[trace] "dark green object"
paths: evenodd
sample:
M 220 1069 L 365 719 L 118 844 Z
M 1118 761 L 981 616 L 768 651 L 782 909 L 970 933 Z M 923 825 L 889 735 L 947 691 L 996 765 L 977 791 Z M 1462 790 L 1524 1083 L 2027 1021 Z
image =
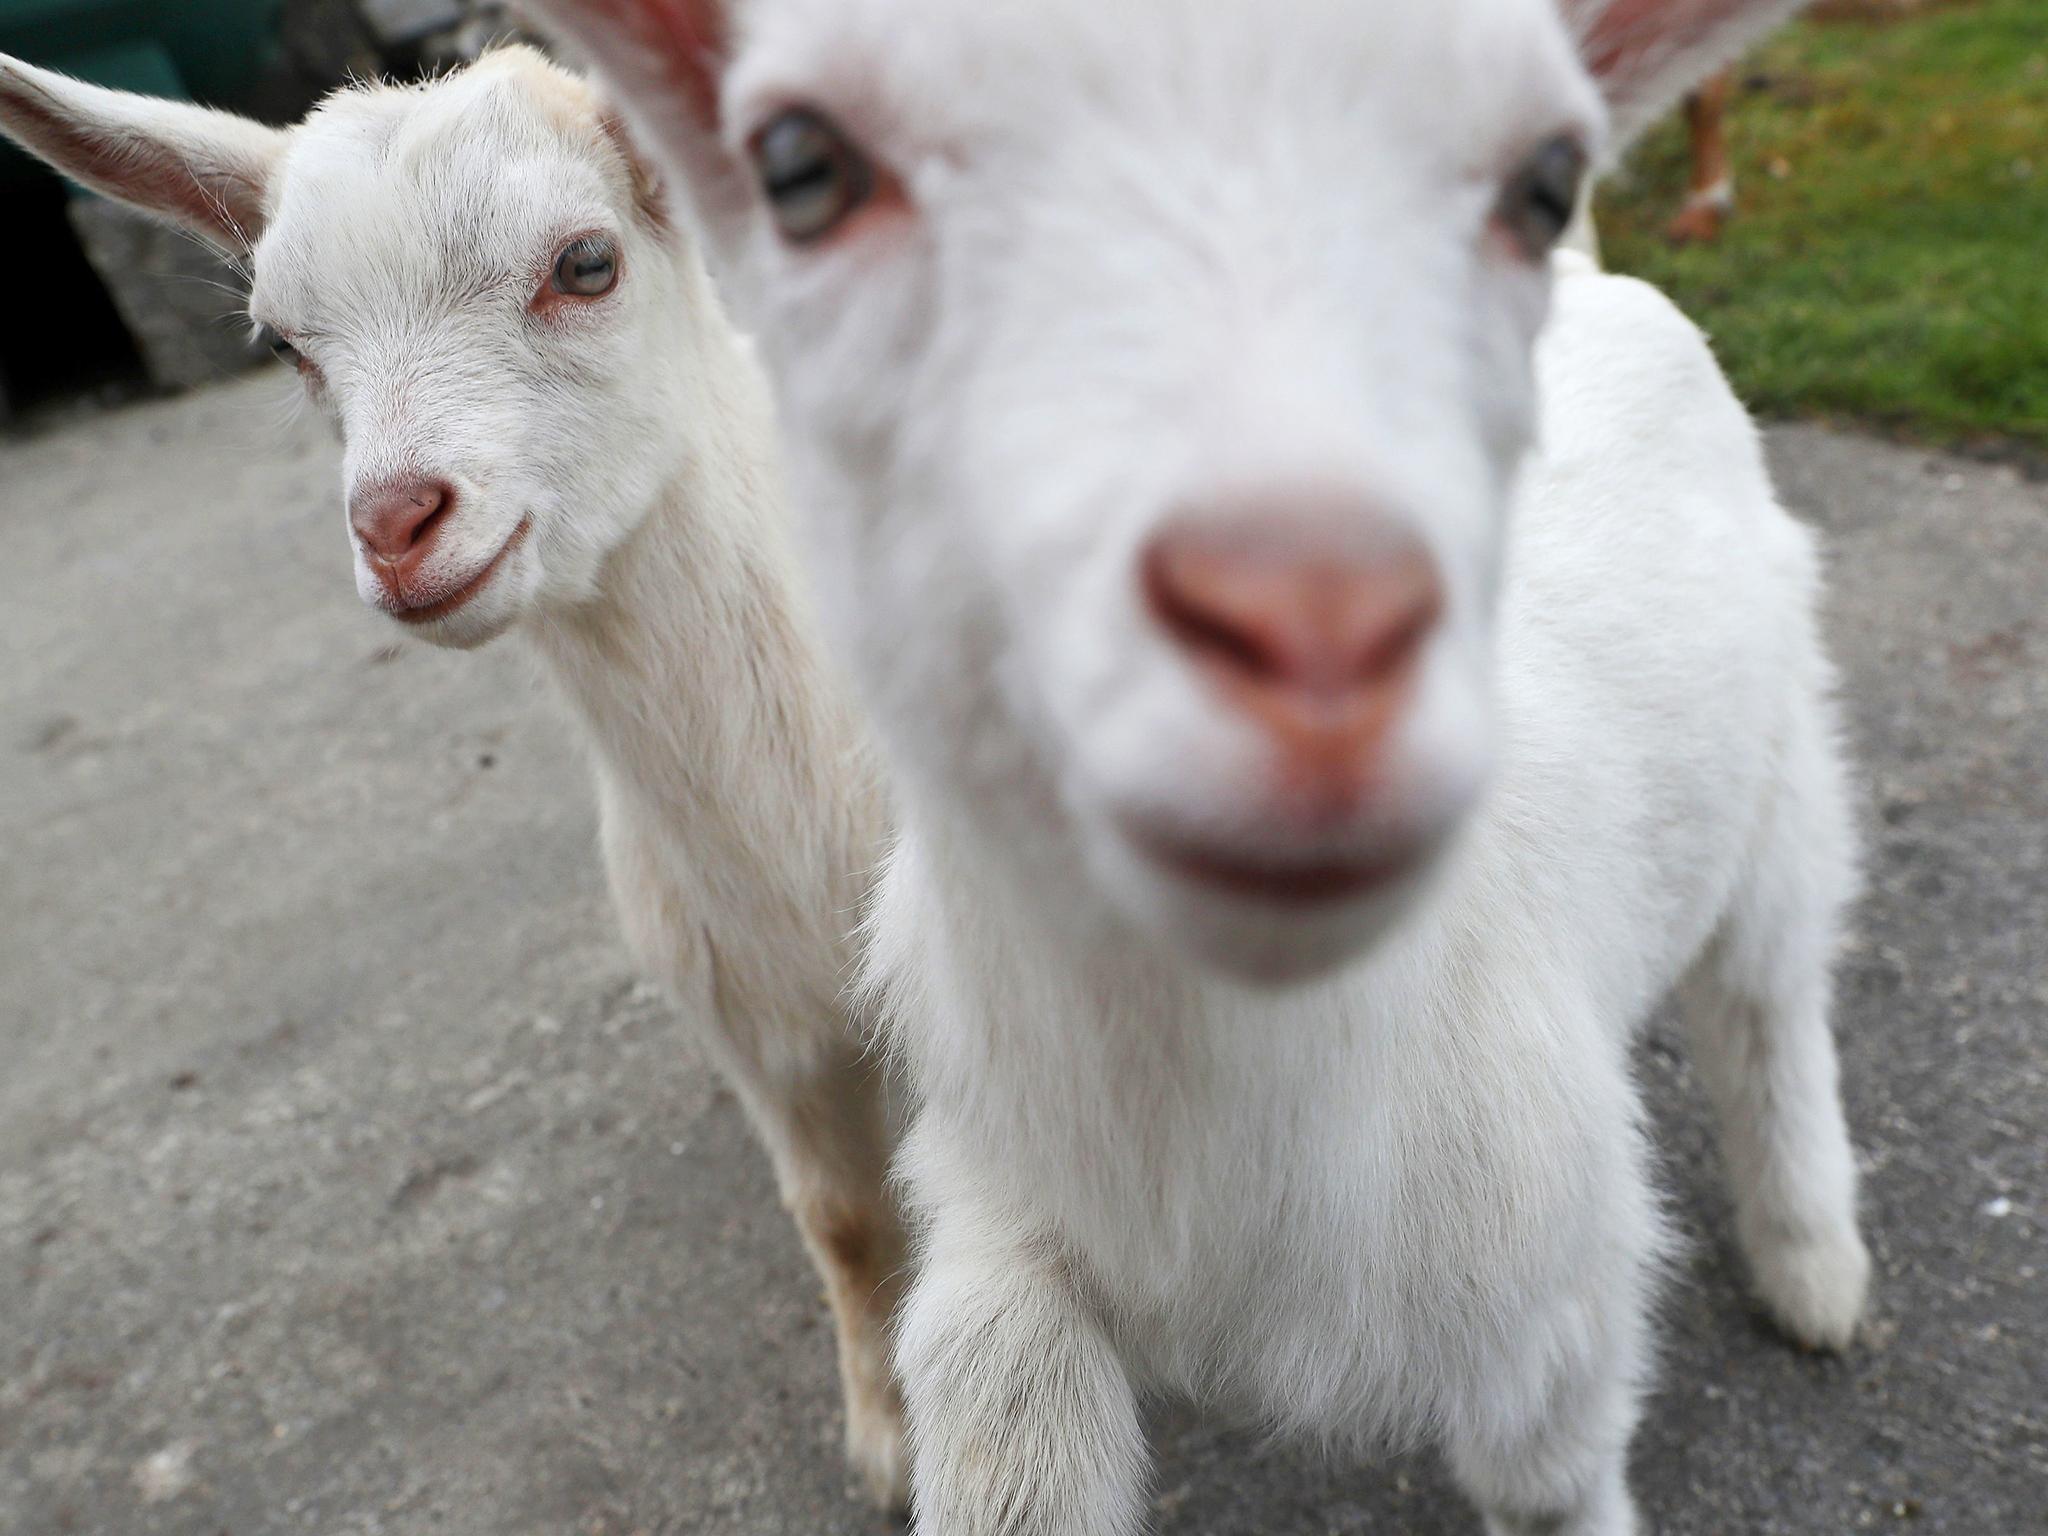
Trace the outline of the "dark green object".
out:
M 246 93 L 268 63 L 276 44 L 281 0 L 0 0 L 0 51 L 108 87 L 212 104 L 229 105 Z M 34 171 L 31 161 L 10 149 L 0 149 L 0 178 L 18 178 Z

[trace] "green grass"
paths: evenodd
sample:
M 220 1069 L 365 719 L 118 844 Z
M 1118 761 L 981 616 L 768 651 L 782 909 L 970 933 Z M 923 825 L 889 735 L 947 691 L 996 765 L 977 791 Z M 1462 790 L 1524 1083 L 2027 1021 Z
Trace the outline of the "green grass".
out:
M 1808 21 L 1785 31 L 1741 67 L 1729 121 L 1739 211 L 1716 245 L 1674 250 L 1662 234 L 1685 189 L 1685 138 L 1676 123 L 1651 134 L 1597 205 L 1606 262 L 1661 286 L 1708 331 L 1744 399 L 1764 414 L 1855 417 L 1938 442 L 1998 441 L 2048 449 L 2048 0 L 1962 0 L 1893 22 Z

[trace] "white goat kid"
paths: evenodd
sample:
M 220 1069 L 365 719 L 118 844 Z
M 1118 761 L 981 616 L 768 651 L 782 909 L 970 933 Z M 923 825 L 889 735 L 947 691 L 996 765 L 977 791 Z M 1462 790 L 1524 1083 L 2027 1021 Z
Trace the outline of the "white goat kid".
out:
M 1775 506 L 1752 430 L 1697 334 L 1652 291 L 1551 253 L 1585 162 L 1789 6 L 1781 0 L 1249 0 L 679 0 L 538 0 L 682 169 L 769 363 L 831 621 L 857 663 L 905 783 L 904 838 L 874 915 L 875 964 L 920 1101 L 903 1165 L 927 1231 L 898 1354 L 910 1403 L 915 1505 L 932 1536 L 1124 1536 L 1144 1523 L 1138 1391 L 1171 1389 L 1319 1436 L 1430 1433 L 1497 1532 L 1614 1536 L 1633 1526 L 1623 1459 L 1647 1371 L 1646 1306 L 1664 1244 L 1626 1055 L 1632 1027 L 1682 977 L 1695 1044 L 1723 1121 L 1744 1246 L 1767 1304 L 1798 1339 L 1838 1346 L 1856 1325 L 1867 1277 L 1827 1019 L 1829 953 L 1853 868 L 1808 536 Z
M 793 583 L 766 390 L 654 185 L 585 83 L 516 48 L 426 87 L 348 89 L 288 133 L 187 106 L 110 93 L 0 59 L 0 126 L 80 181 L 182 222 L 253 262 L 252 315 L 271 326 L 341 430 L 358 587 L 364 599 L 433 643 L 472 647 L 514 627 L 526 633 L 590 734 L 615 901 L 636 956 L 706 1025 L 712 1053 L 749 1110 L 827 1289 L 838 1328 L 852 1460 L 878 1500 L 902 1502 L 900 1402 L 888 1362 L 887 1322 L 900 1288 L 902 1232 L 883 1183 L 892 1139 L 880 1073 L 865 1053 L 865 1021 L 846 999 L 853 923 L 886 832 L 861 730 L 826 667 Z

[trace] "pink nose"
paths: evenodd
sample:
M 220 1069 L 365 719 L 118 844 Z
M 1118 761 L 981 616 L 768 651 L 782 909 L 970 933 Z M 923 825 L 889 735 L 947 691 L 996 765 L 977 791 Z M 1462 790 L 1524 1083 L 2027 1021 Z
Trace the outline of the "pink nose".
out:
M 408 476 L 359 489 L 350 499 L 350 523 L 366 552 L 401 584 L 410 579 L 431 550 L 436 534 L 455 501 L 455 490 L 446 483 L 420 476 Z
M 1143 554 L 1142 582 L 1151 613 L 1175 645 L 1218 686 L 1224 697 L 1265 732 L 1293 766 L 1315 774 L 1353 776 L 1372 759 L 1397 716 L 1425 642 L 1442 612 L 1443 594 L 1435 563 L 1417 542 L 1387 532 L 1369 547 L 1341 544 L 1327 536 L 1275 518 L 1228 523 L 1185 520 L 1156 535 Z

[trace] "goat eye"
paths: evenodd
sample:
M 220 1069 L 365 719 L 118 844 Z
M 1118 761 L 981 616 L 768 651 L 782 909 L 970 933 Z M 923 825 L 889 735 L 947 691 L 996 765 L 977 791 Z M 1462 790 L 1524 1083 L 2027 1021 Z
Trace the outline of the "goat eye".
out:
M 1586 168 L 1586 153 L 1574 137 L 1560 134 L 1538 149 L 1505 187 L 1496 215 L 1497 221 L 1533 259 L 1547 255 L 1571 223 Z
M 557 293 L 579 297 L 598 297 L 610 292 L 617 282 L 618 264 L 615 250 L 608 242 L 596 237 L 583 237 L 572 242 L 557 256 L 552 275 L 552 286 Z
M 812 243 L 826 236 L 869 199 L 875 184 L 873 169 L 859 151 L 829 120 L 809 109 L 793 108 L 772 119 L 751 143 L 755 167 L 781 233 L 793 243 Z

